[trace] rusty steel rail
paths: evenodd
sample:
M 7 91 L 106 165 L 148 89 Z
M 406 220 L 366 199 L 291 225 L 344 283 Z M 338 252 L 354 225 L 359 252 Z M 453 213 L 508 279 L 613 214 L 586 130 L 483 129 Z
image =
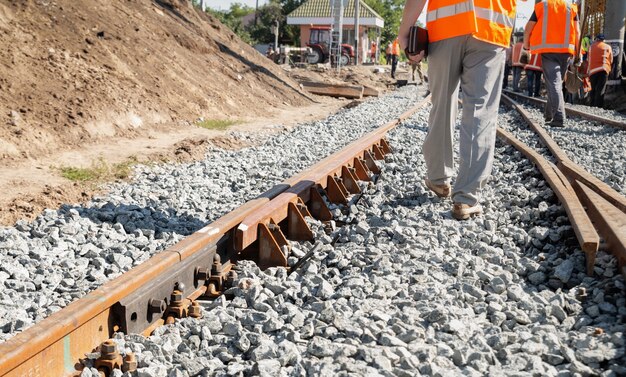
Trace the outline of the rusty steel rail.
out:
M 0 345 L 0 377 L 27 376 L 63 376 L 75 374 L 80 366 L 79 360 L 101 345 L 101 350 L 110 346 L 106 341 L 117 331 L 147 334 L 159 325 L 183 316 L 196 316 L 198 308 L 194 300 L 199 297 L 216 297 L 234 281 L 233 265 L 240 259 L 251 259 L 261 263 L 264 267 L 286 265 L 282 259 L 272 260 L 259 253 L 269 249 L 262 247 L 236 248 L 234 240 L 237 226 L 259 211 L 264 211 L 271 202 L 287 190 L 298 192 L 303 187 L 309 187 L 308 196 L 303 195 L 289 206 L 300 215 L 289 221 L 299 229 L 286 235 L 291 239 L 310 239 L 312 234 L 302 217 L 312 215 L 323 221 L 330 220 L 332 216 L 318 190 L 327 189 L 328 200 L 332 201 L 359 189 L 356 180 L 369 180 L 369 174 L 381 172 L 374 160 L 382 158 L 391 151 L 383 136 L 386 132 L 421 108 L 429 101 L 428 97 L 393 120 L 303 172 L 281 183 L 151 258 L 147 261 L 105 284 Z M 103 360 L 104 371 L 122 365 L 119 354 L 115 359 Z M 280 226 L 270 225 L 267 231 L 278 235 Z M 282 246 L 288 246 L 287 237 L 280 240 Z M 326 181 L 319 177 L 334 177 Z M 319 178 L 308 184 L 311 177 Z M 302 199 L 307 199 L 308 207 Z
M 569 159 L 566 154 L 537 122 L 517 103 L 508 96 L 502 95 L 503 100 L 517 110 L 528 124 L 538 135 L 558 161 L 558 169 L 550 164 L 552 172 L 559 178 L 571 198 L 565 200 L 557 193 L 569 216 L 582 248 L 587 257 L 587 273 L 592 276 L 595 259 L 595 254 L 599 245 L 595 246 L 596 251 L 590 252 L 591 244 L 585 245 L 582 240 L 592 234 L 588 224 L 593 223 L 602 237 L 607 243 L 608 249 L 617 258 L 621 273 L 626 277 L 626 197 L 622 195 Z M 573 204 L 577 208 L 582 205 L 586 206 L 587 212 L 576 209 L 576 214 L 572 214 L 568 207 Z M 506 140 L 510 140 L 512 136 L 505 131 L 498 129 L 498 134 Z M 587 236 L 583 237 L 578 224 L 584 225 Z M 538 165 L 540 164 L 534 160 L 539 157 L 533 157 L 533 161 Z M 528 154 L 538 154 L 533 151 Z M 544 168 L 540 167 L 543 173 Z M 547 181 L 548 177 L 544 172 Z
M 611 187 L 596 177 L 589 173 L 577 164 L 572 161 L 567 155 L 550 136 L 545 129 L 537 124 L 526 110 L 516 102 L 506 95 L 502 95 L 502 99 L 519 112 L 525 120 L 528 125 L 532 128 L 546 146 L 557 159 L 559 168 L 569 177 L 581 181 L 593 189 L 611 203 L 622 211 L 626 213 L 626 198 Z
M 592 274 L 596 254 L 598 250 L 600 241 L 599 236 L 569 182 L 558 169 L 541 155 L 525 144 L 517 139 L 507 131 L 498 128 L 497 135 L 506 142 L 516 148 L 528 158 L 533 161 L 557 196 L 567 213 L 577 238 L 587 258 L 587 272 Z
M 575 116 L 591 121 L 597 122 L 608 125 L 614 127 L 626 130 L 626 122 L 610 119 L 597 115 L 584 112 L 570 107 L 566 105 L 565 108 L 566 114 L 571 116 Z M 504 94 L 508 96 L 514 96 L 518 98 L 526 101 L 538 106 L 545 106 L 546 100 L 528 96 L 505 89 Z

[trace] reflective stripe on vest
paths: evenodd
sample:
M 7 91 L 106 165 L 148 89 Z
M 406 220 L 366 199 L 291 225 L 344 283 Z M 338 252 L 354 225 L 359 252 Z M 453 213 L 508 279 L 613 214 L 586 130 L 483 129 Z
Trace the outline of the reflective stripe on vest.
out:
M 514 17 L 510 17 L 501 13 L 495 11 L 491 9 L 476 7 L 475 12 L 477 18 L 481 18 L 486 20 L 492 22 L 511 28 L 514 26 L 515 19 Z
M 464 2 L 442 7 L 428 12 L 426 16 L 427 22 L 432 22 L 442 18 L 448 17 L 472 11 L 475 13 L 476 17 L 508 27 L 512 28 L 514 26 L 515 18 L 503 14 L 487 8 L 477 7 L 474 6 L 473 0 L 471 0 Z
M 426 16 L 427 22 L 432 22 L 442 18 L 448 17 L 472 11 L 474 11 L 474 5 L 473 0 L 469 0 L 462 3 L 459 3 L 442 7 L 434 10 L 428 11 Z
M 554 43 L 548 44 L 547 41 L 549 16 L 548 1 L 546 0 L 543 3 L 544 12 L 543 14 L 541 42 L 539 45 L 533 46 L 533 49 L 539 50 L 540 49 L 562 49 L 575 50 L 575 46 L 569 43 L 569 39 L 571 30 L 571 6 L 569 3 L 565 3 L 566 7 L 565 28 L 565 32 L 563 36 L 563 43 Z
M 532 54 L 528 64 L 525 67 L 525 69 L 528 69 L 536 71 L 542 71 L 541 63 L 539 62 L 540 56 L 540 54 Z

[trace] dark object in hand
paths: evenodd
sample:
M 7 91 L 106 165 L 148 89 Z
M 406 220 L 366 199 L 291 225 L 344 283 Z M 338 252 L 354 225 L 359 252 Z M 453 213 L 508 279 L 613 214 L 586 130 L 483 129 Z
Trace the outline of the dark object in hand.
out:
M 409 34 L 408 43 L 405 52 L 408 55 L 417 55 L 424 51 L 424 59 L 428 54 L 428 31 L 425 29 L 418 26 L 412 26 L 409 30 Z
M 524 49 L 522 49 L 520 56 L 520 63 L 524 64 L 528 64 L 530 59 L 530 54 L 528 50 Z

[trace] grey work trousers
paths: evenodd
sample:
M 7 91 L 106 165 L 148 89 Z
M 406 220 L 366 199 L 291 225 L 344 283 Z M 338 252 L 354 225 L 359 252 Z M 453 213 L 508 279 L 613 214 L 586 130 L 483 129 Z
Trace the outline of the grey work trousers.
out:
M 565 119 L 565 103 L 563 93 L 563 79 L 567 70 L 568 60 L 570 56 L 568 53 L 541 53 L 542 61 L 542 68 L 547 91 L 547 100 L 544 115 L 546 119 L 558 123 L 563 123 Z
M 453 202 L 474 205 L 479 202 L 479 191 L 491 174 L 495 144 L 497 115 L 502 86 L 505 55 L 505 48 L 475 39 L 469 35 L 465 35 L 435 42 L 429 44 L 429 56 L 428 75 L 433 104 L 429 119 L 429 130 L 423 145 L 423 152 L 427 168 L 427 176 L 430 181 L 438 185 L 450 182 L 454 169 L 453 133 L 457 115 L 459 83 L 463 94 L 463 110 L 460 127 L 459 152 L 460 167 L 452 193 Z
M 521 78 L 523 67 L 515 66 L 512 67 L 513 73 L 513 82 L 512 84 L 514 93 L 515 92 L 520 92 L 519 85 Z

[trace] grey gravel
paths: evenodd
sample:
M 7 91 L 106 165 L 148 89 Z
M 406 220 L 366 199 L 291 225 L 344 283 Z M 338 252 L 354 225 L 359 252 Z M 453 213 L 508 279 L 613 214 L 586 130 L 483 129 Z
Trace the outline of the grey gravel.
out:
M 597 255 L 595 277 L 585 275 L 585 260 L 562 206 L 534 166 L 512 147 L 497 143 L 493 177 L 484 190 L 484 215 L 460 223 L 450 215 L 451 201 L 437 198 L 423 186 L 424 164 L 420 149 L 426 130 L 427 108 L 390 133 L 394 154 L 388 156 L 378 184 L 364 185 L 365 194 L 351 210 L 332 206 L 338 226 L 326 234 L 324 225 L 310 220 L 320 247 L 299 269 L 288 276 L 281 267 L 261 271 L 254 263 L 243 261 L 238 265 L 238 288 L 230 291 L 234 297 L 205 304 L 204 316 L 201 320 L 186 319 L 158 329 L 152 337 L 124 336 L 126 350 L 136 351 L 142 368 L 164 368 L 175 376 L 192 376 L 188 368 L 190 359 L 204 368 L 202 373 L 219 376 L 234 375 L 332 376 L 359 375 L 405 376 L 428 375 L 584 376 L 588 375 L 619 376 L 626 372 L 625 339 L 626 301 L 624 280 L 616 270 L 615 258 L 602 252 Z M 504 108 L 500 123 L 532 141 L 520 125 L 504 123 L 518 119 Z M 295 244 L 300 256 L 313 248 L 312 244 Z M 566 149 L 578 150 L 569 144 Z

